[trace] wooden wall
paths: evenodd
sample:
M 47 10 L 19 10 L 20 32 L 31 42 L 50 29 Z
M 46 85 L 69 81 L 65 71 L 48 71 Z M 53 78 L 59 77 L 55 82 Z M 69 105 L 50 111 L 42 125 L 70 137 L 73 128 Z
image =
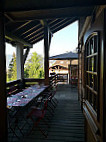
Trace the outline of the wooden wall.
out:
M 105 38 L 106 34 L 106 28 L 105 30 L 106 20 L 105 13 L 105 8 L 100 7 L 96 12 L 96 14 L 91 17 L 91 20 L 89 25 L 87 25 L 86 30 L 79 42 L 81 47 L 81 54 L 79 60 L 80 63 L 81 61 L 81 69 L 82 75 L 80 76 L 81 84 L 79 87 L 79 91 L 83 97 L 84 98 L 83 109 L 85 117 L 85 124 L 86 138 L 86 142 L 96 142 L 101 141 L 99 142 L 104 142 L 106 141 L 105 137 L 105 120 L 106 122 L 105 111 L 106 107 L 105 106 L 106 102 L 105 101 L 105 93 L 104 95 L 105 90 L 104 90 L 106 86 L 103 84 L 106 83 L 106 82 L 104 79 L 104 78 L 106 71 L 106 67 L 104 67 L 106 60 L 104 63 L 104 56 L 106 59 L 106 48 L 105 50 L 106 40 Z M 99 50 L 98 55 L 99 60 L 98 65 L 99 63 L 98 78 L 98 110 L 96 114 L 95 112 L 89 104 L 90 103 L 86 103 L 86 95 L 85 88 L 86 88 L 85 84 L 86 80 L 85 75 L 85 67 L 84 69 L 85 63 L 84 55 L 85 53 L 85 44 L 87 39 L 91 33 L 96 32 L 94 31 L 99 32 L 100 36 Z M 80 37 L 80 34 L 79 35 Z M 104 88 L 103 87 L 104 85 Z

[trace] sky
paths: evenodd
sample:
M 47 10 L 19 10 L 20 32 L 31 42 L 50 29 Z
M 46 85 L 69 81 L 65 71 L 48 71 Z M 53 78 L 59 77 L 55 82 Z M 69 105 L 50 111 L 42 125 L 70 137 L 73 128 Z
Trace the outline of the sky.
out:
M 53 35 L 51 42 L 49 54 L 49 56 L 52 56 L 64 53 L 71 51 L 75 51 L 75 50 L 78 45 L 78 22 L 74 22 L 74 23 L 57 32 L 54 34 Z M 33 46 L 33 49 L 31 49 L 31 52 L 37 51 L 36 52 L 39 54 L 43 55 L 44 51 L 43 53 L 44 49 L 44 41 L 42 40 L 43 41 L 39 42 Z
M 49 56 L 52 56 L 68 52 L 73 51 L 73 52 L 75 51 L 77 46 L 78 46 L 78 23 L 77 21 L 75 22 L 74 23 L 69 25 L 63 29 L 59 31 L 54 34 L 53 35 L 51 42 L 49 53 Z M 31 57 L 30 56 L 32 52 L 36 52 L 44 57 L 44 40 L 43 40 L 39 42 L 32 46 L 34 47 L 30 49 L 30 53 L 27 58 L 27 59 Z M 7 56 L 6 57 L 6 65 L 7 69 L 10 61 L 11 61 L 13 53 L 14 51 L 16 54 L 16 48 L 14 47 L 10 44 L 6 43 L 6 55 L 9 55 Z
M 49 54 L 49 56 L 52 56 L 68 52 L 72 51 L 76 51 L 75 50 L 78 44 L 78 22 L 74 22 L 74 23 L 57 32 L 54 34 L 53 35 L 51 42 Z M 43 40 L 39 42 L 36 44 L 32 46 L 34 47 L 30 50 L 30 54 L 31 53 L 35 51 L 39 54 L 43 56 L 44 50 L 44 42 Z M 6 43 L 6 54 L 8 54 L 12 55 L 14 51 L 15 52 L 16 52 L 16 48 L 12 47 L 11 45 Z

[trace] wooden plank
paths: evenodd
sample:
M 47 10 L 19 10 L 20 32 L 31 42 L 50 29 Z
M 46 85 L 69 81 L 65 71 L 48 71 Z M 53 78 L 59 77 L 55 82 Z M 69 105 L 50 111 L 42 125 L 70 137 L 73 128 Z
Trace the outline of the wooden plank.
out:
M 26 82 L 44 82 L 44 79 L 37 79 L 31 78 L 27 78 L 23 80 Z
M 0 141 L 3 142 L 7 142 L 7 111 L 6 106 L 7 106 L 6 91 L 6 66 L 5 51 L 5 40 L 4 25 L 4 15 L 1 11 L 0 14 L 0 117 L 1 115 L 0 120 Z
M 96 91 L 92 88 L 87 85 L 86 86 L 90 91 L 96 95 L 98 95 L 97 91 Z
M 86 71 L 88 74 L 97 75 L 97 72 L 90 71 Z
M 58 98 L 58 102 L 57 106 L 55 110 L 54 117 L 51 117 L 51 120 L 49 121 L 46 120 L 46 117 L 45 119 L 48 123 L 50 127 L 45 129 L 48 134 L 48 135 L 47 139 L 44 138 L 38 130 L 38 129 L 35 128 L 35 131 L 32 132 L 30 136 L 24 137 L 24 138 L 23 142 L 28 142 L 29 140 L 32 142 L 36 140 L 36 142 L 72 142 L 84 142 L 84 117 L 80 108 L 80 104 L 77 99 L 78 96 L 77 91 L 76 89 L 73 89 L 69 86 L 71 85 L 58 85 L 56 94 L 55 95 L 56 98 Z M 40 123 L 39 124 L 40 128 L 44 129 L 45 128 L 45 124 L 42 122 Z M 73 95 L 76 96 L 76 99 L 73 100 Z M 65 96 L 65 100 L 64 98 Z M 74 93 L 76 94 L 73 94 Z
M 30 42 L 31 44 L 35 44 L 36 43 L 44 38 L 44 37 L 43 33 L 39 38 L 39 36 L 35 39 Z
M 16 80 L 14 81 L 13 81 L 6 83 L 6 87 L 14 86 L 15 85 L 20 83 L 22 81 L 20 80 Z
M 92 54 L 86 57 L 86 58 L 90 58 L 98 55 L 98 53 L 93 53 L 95 54 Z

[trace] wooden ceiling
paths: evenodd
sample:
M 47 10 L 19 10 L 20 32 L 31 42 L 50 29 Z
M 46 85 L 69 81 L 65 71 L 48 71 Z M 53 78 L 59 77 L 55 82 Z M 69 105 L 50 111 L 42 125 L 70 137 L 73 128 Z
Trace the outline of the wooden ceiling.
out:
M 58 31 L 70 24 L 79 19 L 79 17 L 84 17 L 92 15 L 93 12 L 96 5 L 106 4 L 105 0 L 58 0 L 1 0 L 1 4 L 0 8 L 3 12 L 4 10 L 5 18 L 5 30 L 6 38 L 7 42 L 11 42 L 12 43 L 16 41 L 20 41 L 22 43 L 26 46 L 33 47 L 31 46 L 44 38 L 44 26 L 41 21 L 44 20 L 45 20 L 52 34 L 53 34 Z
M 4 4 L 4 8 L 6 12 L 19 11 L 23 11 L 36 10 L 49 9 L 47 10 L 53 9 L 57 9 L 71 7 L 80 7 L 84 6 L 84 7 L 88 6 L 92 6 L 106 4 L 106 1 L 104 0 L 3 0 Z

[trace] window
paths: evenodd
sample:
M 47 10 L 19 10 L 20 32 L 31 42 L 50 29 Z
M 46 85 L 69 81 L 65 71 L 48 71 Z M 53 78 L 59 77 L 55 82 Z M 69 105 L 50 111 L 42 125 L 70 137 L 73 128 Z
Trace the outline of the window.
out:
M 85 52 L 86 64 L 86 70 L 85 68 L 86 72 L 86 99 L 97 113 L 98 109 L 98 42 L 99 44 L 98 39 L 98 32 L 96 32 L 94 33 L 88 37 L 87 41 L 85 45 L 85 50 L 86 54 Z

